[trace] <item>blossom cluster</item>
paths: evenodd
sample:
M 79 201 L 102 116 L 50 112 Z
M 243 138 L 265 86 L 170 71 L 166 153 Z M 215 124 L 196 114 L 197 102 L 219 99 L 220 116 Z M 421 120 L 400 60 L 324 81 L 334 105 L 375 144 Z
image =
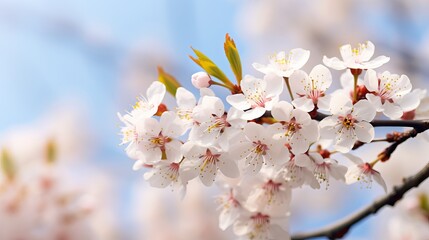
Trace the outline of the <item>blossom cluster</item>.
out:
M 153 82 L 147 90 L 145 96 L 141 96 L 130 112 L 118 116 L 124 125 L 121 129 L 122 139 L 127 155 L 135 161 L 133 169 L 147 168 L 144 177 L 152 187 L 164 188 L 170 186 L 185 195 L 188 182 L 198 178 L 205 187 L 217 182 L 227 192 L 218 198 L 220 207 L 219 226 L 222 230 L 232 227 L 234 233 L 241 239 L 288 239 L 288 222 L 292 190 L 306 186 L 315 189 L 328 188 L 332 180 L 348 183 L 360 182 L 369 188 L 374 180 L 387 191 L 384 180 L 374 166 L 381 158 L 369 163 L 350 153 L 357 142 L 368 143 L 374 140 L 375 130 L 371 123 L 379 112 L 389 119 L 414 119 L 427 92 L 417 89 L 413 91 L 408 76 L 373 70 L 390 61 L 388 57 L 380 56 L 371 60 L 375 47 L 370 41 L 353 48 L 349 45 L 340 46 L 341 59 L 324 57 L 323 64 L 315 65 L 309 73 L 301 70 L 310 58 L 310 51 L 299 48 L 293 49 L 289 52 L 280 52 L 270 58 L 267 65 L 254 63 L 252 67 L 261 72 L 261 76 L 241 75 L 241 65 L 229 61 L 237 78 L 236 85 L 228 80 L 221 71 L 205 68 L 205 64 L 212 64 L 211 60 L 195 49 L 198 59 L 191 58 L 207 71 L 192 75 L 192 85 L 201 91 L 197 97 L 184 87 L 176 87 L 173 92 L 176 99 L 176 106 L 168 107 L 162 103 L 170 85 L 162 81 Z M 344 71 L 340 79 L 342 88 L 333 91 L 329 89 L 334 79 L 329 68 Z M 215 86 L 225 87 L 232 92 L 224 100 L 211 89 Z M 340 154 L 349 159 L 351 164 L 343 164 L 336 160 Z M 228 35 L 225 50 L 228 57 L 235 45 L 228 45 Z M 282 99 L 282 93 L 288 91 L 291 99 Z M 216 82 L 213 77 L 218 78 L 222 83 Z

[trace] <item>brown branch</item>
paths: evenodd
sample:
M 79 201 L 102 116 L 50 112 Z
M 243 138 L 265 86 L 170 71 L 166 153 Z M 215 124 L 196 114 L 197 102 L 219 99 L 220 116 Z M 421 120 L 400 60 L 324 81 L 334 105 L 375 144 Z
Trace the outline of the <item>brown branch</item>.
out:
M 350 229 L 353 225 L 359 222 L 369 216 L 378 212 L 382 208 L 387 205 L 394 206 L 396 202 L 400 200 L 406 192 L 413 188 L 417 186 L 429 177 L 429 162 L 426 166 L 415 175 L 404 180 L 402 185 L 394 187 L 392 192 L 381 198 L 370 205 L 334 224 L 321 229 L 316 231 L 305 233 L 299 233 L 292 236 L 292 240 L 296 240 L 309 239 L 319 237 L 325 237 L 329 239 L 335 239 L 342 238 Z

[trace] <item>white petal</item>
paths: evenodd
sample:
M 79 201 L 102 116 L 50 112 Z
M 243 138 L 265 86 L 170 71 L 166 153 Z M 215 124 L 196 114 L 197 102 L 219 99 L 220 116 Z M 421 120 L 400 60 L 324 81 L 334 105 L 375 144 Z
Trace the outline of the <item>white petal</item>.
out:
M 290 59 L 290 67 L 293 69 L 299 69 L 303 67 L 307 62 L 309 59 L 310 55 L 310 51 L 299 48 L 294 48 L 296 49 L 292 49 L 289 53 Z
M 138 160 L 134 162 L 132 169 L 135 171 L 141 169 L 144 165 L 145 164 L 143 160 Z
M 323 58 L 323 63 L 327 66 L 333 69 L 338 70 L 342 70 L 347 68 L 346 64 L 342 61 L 335 57 L 331 58 L 327 58 L 325 55 Z
M 378 92 L 379 88 L 378 90 L 379 84 L 378 77 L 375 71 L 371 69 L 368 69 L 364 77 L 364 84 L 367 89 L 371 92 L 371 91 L 375 91 Z
M 238 167 L 236 162 L 233 159 L 235 158 L 226 158 L 223 154 L 220 159 L 218 165 L 220 171 L 227 177 L 232 178 L 236 178 L 240 175 Z
M 191 92 L 186 89 L 182 87 L 179 87 L 176 92 L 176 99 L 178 107 L 182 108 L 191 109 L 194 107 L 195 107 L 196 103 L 197 103 L 195 97 Z
M 248 123 L 247 123 L 244 128 L 244 132 L 248 139 L 249 139 L 252 141 L 256 141 L 264 139 L 267 130 L 262 125 L 252 122 Z
M 293 109 L 293 107 L 290 103 L 283 101 L 281 101 L 276 104 L 273 107 L 271 112 L 273 117 L 277 120 L 284 121 L 289 121 L 291 118 L 291 113 Z
M 314 168 L 314 163 L 307 154 L 297 154 L 294 159 L 295 165 L 299 166 L 300 167 L 304 167 L 310 170 L 313 170 Z
M 352 48 L 350 44 L 344 44 L 346 45 L 342 45 L 339 50 L 340 50 L 340 52 L 342 59 L 346 62 L 353 58 Z
M 364 163 L 362 159 L 353 155 L 349 153 L 344 153 L 343 155 L 346 157 L 356 165 L 359 165 Z
M 374 44 L 370 41 L 367 41 L 365 45 L 364 45 L 365 47 L 360 49 L 360 56 L 362 61 L 367 61 L 371 59 L 371 58 L 374 54 L 375 48 Z
M 326 95 L 322 97 L 319 97 L 318 99 L 317 106 L 320 110 L 329 111 L 330 106 L 331 102 L 331 95 Z
M 360 141 L 367 143 L 371 142 L 374 138 L 374 128 L 370 123 L 364 122 L 358 122 L 360 123 L 355 123 L 355 132 L 358 139 Z
M 390 61 L 390 58 L 385 56 L 380 56 L 368 62 L 362 63 L 364 69 L 372 69 L 377 68 Z
M 242 94 L 233 94 L 235 95 L 230 95 L 226 97 L 227 102 L 233 106 L 235 108 L 239 110 L 246 110 L 251 108 L 251 104 L 247 101 L 246 97 Z
M 256 70 L 265 74 L 267 74 L 271 72 L 273 72 L 269 70 L 271 69 L 265 65 L 264 65 L 257 63 L 253 63 L 252 65 Z
M 352 115 L 357 119 L 360 121 L 365 121 L 369 122 L 373 120 L 375 118 L 376 112 L 376 111 L 374 107 L 369 101 L 365 100 L 360 100 L 353 106 L 353 110 Z
M 310 84 L 310 88 L 311 86 L 311 82 L 306 72 L 305 72 L 301 70 L 297 70 L 293 72 L 289 78 L 289 81 L 291 89 L 294 95 L 294 96 L 305 95 L 307 94 L 307 90 Z
M 157 106 L 161 103 L 164 97 L 166 90 L 166 88 L 164 84 L 158 81 L 156 81 L 152 83 L 147 90 L 146 94 L 147 94 L 148 101 L 154 105 Z
M 350 151 L 354 145 L 357 139 L 354 132 L 351 128 L 348 131 L 346 128 L 342 128 L 342 129 L 338 136 L 337 137 L 335 145 L 335 149 L 343 153 L 346 153 Z
M 366 96 L 367 99 L 370 103 L 376 110 L 378 112 L 384 111 L 383 110 L 382 104 L 381 100 L 381 97 L 379 96 L 374 95 L 370 93 L 367 93 Z
M 266 111 L 266 109 L 261 107 L 256 107 L 256 108 L 246 111 L 242 113 L 242 119 L 248 120 L 252 120 L 261 117 Z
M 283 83 L 283 78 L 282 78 L 275 74 L 267 74 L 264 76 L 264 80 L 266 83 L 265 91 L 267 96 L 271 97 L 274 96 L 278 96 L 282 93 L 284 84 Z
M 303 97 L 295 98 L 293 102 L 292 100 L 292 103 L 296 108 L 306 112 L 310 112 L 314 109 L 314 105 L 313 101 L 305 96 Z
M 382 186 L 385 192 L 387 193 L 387 187 L 385 182 L 380 173 L 374 170 L 374 174 L 373 172 L 372 176 L 377 183 L 381 186 Z
M 406 112 L 414 110 L 420 105 L 420 97 L 418 93 L 419 92 L 414 91 L 410 93 L 405 95 L 398 103 L 401 107 L 404 112 Z
M 332 77 L 331 73 L 328 68 L 320 64 L 315 66 L 312 70 L 309 75 L 309 78 L 314 81 L 313 83 L 315 88 L 321 91 L 326 91 L 330 86 L 332 82 Z
M 399 119 L 403 114 L 403 112 L 401 108 L 398 104 L 387 102 L 385 102 L 383 106 L 383 113 L 388 117 L 392 119 Z
M 217 173 L 217 169 L 216 164 L 211 164 L 213 163 L 206 164 L 203 168 L 203 163 L 204 165 L 203 161 L 198 167 L 200 169 L 199 176 L 200 179 L 202 183 L 206 186 L 211 186 L 215 180 Z
M 332 96 L 330 108 L 330 112 L 334 115 L 343 115 L 349 113 L 353 106 L 351 99 L 347 96 L 343 95 L 345 94 L 337 93 L 339 94 L 333 94 Z

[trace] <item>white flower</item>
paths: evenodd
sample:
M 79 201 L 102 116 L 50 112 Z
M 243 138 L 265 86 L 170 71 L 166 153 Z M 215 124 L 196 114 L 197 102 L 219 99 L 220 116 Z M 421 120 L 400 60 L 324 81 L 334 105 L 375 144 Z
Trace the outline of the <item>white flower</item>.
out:
M 222 230 L 226 230 L 229 226 L 233 225 L 235 221 L 239 218 L 243 211 L 244 211 L 233 189 L 230 189 L 229 193 L 221 196 L 217 199 L 220 204 L 219 209 L 221 209 L 221 211 L 219 217 L 219 228 Z
M 369 92 L 366 96 L 369 102 L 375 107 L 378 112 L 383 112 L 388 117 L 392 119 L 397 119 L 401 117 L 403 113 L 415 109 L 419 104 L 420 100 L 418 94 L 410 94 L 412 87 L 411 83 L 408 77 L 404 75 L 390 74 L 387 70 L 378 76 L 374 70 L 369 69 L 366 74 L 364 79 L 365 85 Z
M 137 156 L 132 153 L 134 153 L 135 145 L 139 141 L 139 137 L 136 129 L 136 125 L 137 119 L 131 115 L 130 114 L 126 114 L 122 116 L 119 113 L 117 114 L 119 118 L 125 125 L 126 126 L 121 127 L 121 132 L 122 138 L 121 145 L 128 144 L 128 145 L 125 150 L 129 156 L 131 158 L 135 159 L 139 158 Z
M 166 160 L 156 162 L 152 166 L 151 171 L 145 173 L 144 176 L 145 180 L 147 180 L 152 187 L 163 188 L 170 186 L 174 189 L 180 190 L 181 194 L 183 198 L 185 196 L 187 183 L 189 179 L 186 172 L 181 166 L 181 162 L 174 162 Z
M 239 236 L 242 236 L 242 239 L 255 240 L 274 240 L 283 239 L 285 240 L 290 239 L 289 233 L 281 227 L 285 227 L 285 223 L 275 221 L 279 220 L 267 214 L 259 212 L 255 212 L 257 213 L 252 213 L 248 216 L 244 216 L 239 219 L 234 225 L 234 233 Z
M 306 167 L 312 171 L 315 177 L 319 182 L 319 184 L 326 183 L 326 189 L 329 185 L 329 178 L 332 177 L 337 180 L 345 181 L 345 175 L 347 171 L 347 167 L 338 164 L 336 160 L 329 158 L 325 158 L 319 153 L 314 152 L 310 152 L 307 154 L 301 154 L 297 156 L 299 162 Z
M 313 110 L 316 105 L 318 109 L 327 110 L 329 107 L 330 97 L 329 95 L 325 95 L 325 91 L 328 89 L 332 82 L 332 76 L 330 72 L 327 68 L 322 65 L 316 65 L 312 70 L 309 75 L 301 70 L 297 70 L 291 75 L 289 79 L 292 91 L 296 97 L 292 103 L 295 107 L 304 111 L 309 112 Z
M 380 56 L 372 60 L 370 60 L 374 53 L 375 47 L 373 43 L 369 41 L 363 44 L 359 44 L 357 48 L 352 48 L 350 44 L 347 44 L 340 47 L 340 52 L 343 60 L 342 61 L 335 57 L 331 58 L 323 57 L 323 63 L 327 66 L 336 70 L 342 70 L 347 68 L 354 69 L 372 69 L 377 68 L 388 62 L 391 58 L 384 56 Z
M 373 120 L 376 114 L 374 107 L 366 100 L 362 100 L 353 105 L 350 99 L 338 95 L 338 99 L 333 100 L 331 106 L 331 113 L 334 115 L 324 118 L 319 124 L 321 131 L 321 139 L 334 139 L 335 144 L 334 146 L 336 150 L 345 153 L 351 150 L 357 140 L 367 143 L 373 140 L 374 136 L 374 128 L 369 122 Z
M 266 74 L 263 80 L 254 77 L 249 75 L 246 75 L 241 82 L 240 85 L 243 94 L 237 94 L 231 95 L 226 98 L 227 102 L 237 109 L 245 112 L 243 113 L 242 118 L 246 120 L 251 120 L 259 117 L 263 115 L 267 110 L 271 110 L 273 105 L 278 102 L 279 96 L 283 90 L 283 79 L 273 74 Z
M 225 176 L 231 178 L 235 178 L 239 177 L 239 170 L 234 158 L 230 157 L 227 152 L 225 152 L 218 148 L 214 147 L 206 147 L 198 145 L 193 142 L 188 142 L 183 145 L 182 151 L 185 157 L 184 163 L 191 176 L 196 176 L 198 175 L 202 183 L 207 186 L 210 186 L 215 180 L 218 170 L 222 172 Z
M 186 130 L 181 123 L 174 112 L 164 112 L 161 116 L 159 123 L 155 118 L 147 118 L 143 119 L 137 123 L 136 128 L 138 136 L 138 141 L 134 149 L 139 159 L 134 165 L 134 170 L 138 170 L 145 164 L 152 164 L 162 160 L 168 159 L 172 162 L 179 162 L 182 158 L 181 149 L 182 143 L 177 138 L 181 136 L 184 132 Z
M 265 74 L 273 73 L 281 77 L 289 77 L 294 71 L 299 69 L 305 65 L 308 60 L 310 55 L 310 51 L 299 48 L 294 48 L 289 53 L 285 53 L 283 50 L 270 58 L 270 62 L 267 66 L 257 63 L 253 63 L 253 67 L 257 70 Z
M 298 109 L 293 109 L 292 105 L 284 101 L 279 101 L 273 108 L 271 112 L 275 120 L 280 122 L 273 124 L 277 129 L 277 134 L 274 136 L 278 139 L 281 139 L 285 142 L 291 146 L 291 150 L 294 154 L 303 153 L 307 151 L 310 144 L 316 141 L 319 137 L 319 130 L 317 122 L 311 119 L 310 115 L 308 113 Z
M 379 185 L 383 187 L 384 191 L 387 193 L 387 188 L 386 184 L 381 175 L 378 171 L 374 170 L 371 164 L 362 161 L 362 159 L 350 154 L 344 154 L 347 158 L 351 160 L 355 165 L 349 167 L 347 172 L 345 176 L 347 185 L 348 184 L 352 184 L 356 182 L 359 182 L 367 185 L 367 187 L 371 189 L 373 180 L 375 180 Z
M 236 144 L 232 143 L 230 151 L 232 156 L 236 157 L 238 159 L 244 161 L 244 172 L 254 174 L 258 173 L 264 164 L 270 166 L 280 166 L 289 159 L 289 152 L 287 148 L 283 147 L 282 143 L 272 138 L 275 130 L 275 126 L 270 125 L 266 128 L 262 125 L 251 122 L 244 126 L 243 136 Z
M 269 214 L 278 214 L 282 213 L 286 214 L 288 211 L 291 199 L 291 188 L 287 182 L 283 178 L 282 180 L 283 175 L 279 174 L 275 177 L 271 177 L 265 176 L 262 182 L 253 187 L 253 189 L 250 193 L 246 202 L 246 208 L 251 211 L 262 211 Z
M 139 97 L 137 102 L 134 106 L 132 111 L 131 114 L 132 115 L 136 117 L 143 117 L 147 118 L 151 117 L 158 111 L 158 107 L 161 103 L 164 97 L 166 92 L 166 88 L 164 84 L 158 81 L 156 81 L 151 84 L 147 90 L 146 94 L 147 98 L 143 96 Z
M 218 142 L 220 144 L 224 147 L 230 138 L 244 125 L 246 121 L 241 118 L 241 112 L 234 108 L 231 108 L 226 115 L 224 109 L 224 105 L 221 99 L 211 96 L 204 96 L 202 99 L 201 104 L 194 108 L 193 114 L 193 118 L 198 124 L 194 125 L 191 131 L 189 139 L 197 142 L 202 145 L 210 146 Z
M 205 72 L 198 72 L 194 74 L 193 74 L 191 78 L 192 84 L 192 85 L 198 89 L 205 88 L 207 88 L 211 86 L 211 79 L 209 75 Z
M 295 156 L 292 156 L 290 160 L 286 163 L 283 170 L 283 174 L 286 181 L 288 181 L 289 185 L 293 188 L 301 187 L 305 184 L 308 185 L 314 189 L 319 189 L 320 185 L 313 173 L 309 168 L 312 163 L 309 158 L 304 156 L 306 154 L 299 154 Z

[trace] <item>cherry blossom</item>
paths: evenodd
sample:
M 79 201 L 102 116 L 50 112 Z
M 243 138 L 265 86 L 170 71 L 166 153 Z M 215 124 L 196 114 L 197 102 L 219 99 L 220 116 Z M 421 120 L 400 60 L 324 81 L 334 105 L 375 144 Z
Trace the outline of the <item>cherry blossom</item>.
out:
M 344 97 L 338 96 L 331 106 L 331 111 L 333 115 L 325 118 L 319 123 L 321 130 L 321 139 L 333 139 L 335 149 L 341 152 L 345 153 L 350 151 L 355 143 L 358 140 L 366 143 L 372 141 L 374 137 L 374 128 L 369 122 L 374 119 L 376 112 L 371 103 L 366 100 L 362 100 L 353 105 L 350 99 Z
M 198 73 L 193 74 L 191 78 L 191 79 L 193 86 L 197 88 L 197 89 L 206 88 L 210 87 L 211 85 L 211 79 L 209 75 L 205 72 L 196 72 Z
M 357 48 L 353 48 L 349 43 L 340 47 L 341 56 L 343 60 L 339 60 L 337 57 L 329 58 L 325 56 L 323 58 L 323 63 L 327 66 L 333 69 L 338 70 L 342 70 L 347 68 L 354 69 L 372 69 L 377 68 L 388 62 L 391 58 L 384 56 L 380 56 L 372 60 L 370 60 L 374 53 L 375 47 L 373 43 L 369 41 L 365 43 L 360 43 Z
M 189 171 L 189 176 L 199 176 L 200 180 L 204 185 L 208 186 L 212 185 L 216 178 L 218 171 L 222 172 L 225 176 L 231 178 L 235 178 L 239 177 L 239 170 L 237 164 L 234 159 L 226 152 L 219 148 L 215 147 L 207 147 L 201 146 L 193 142 L 187 142 L 183 147 L 183 153 L 185 157 L 184 168 Z
M 374 70 L 369 69 L 365 76 L 365 85 L 370 93 L 366 94 L 366 97 L 371 104 L 375 107 L 378 112 L 382 112 L 390 118 L 397 119 L 401 117 L 403 113 L 415 109 L 419 104 L 420 100 L 418 94 L 410 94 L 412 87 L 411 83 L 408 77 L 404 75 L 391 74 L 390 72 L 386 71 L 381 74 L 377 75 Z
M 305 65 L 308 60 L 310 55 L 310 51 L 299 48 L 296 48 L 287 53 L 283 51 L 279 52 L 275 55 L 270 58 L 270 63 L 267 65 L 262 65 L 258 63 L 253 63 L 253 67 L 257 70 L 265 74 L 273 73 L 281 77 L 289 77 L 296 70 L 300 69 Z
M 243 172 L 255 174 L 258 173 L 264 164 L 270 166 L 280 166 L 289 159 L 289 150 L 281 145 L 279 141 L 273 138 L 276 129 L 272 124 L 266 128 L 253 122 L 245 124 L 242 137 L 235 144 L 231 143 L 231 154 L 244 162 Z
M 287 180 L 289 184 L 292 188 L 302 187 L 304 184 L 308 185 L 314 189 L 319 189 L 320 185 L 313 173 L 311 169 L 311 165 L 312 163 L 310 159 L 303 154 L 299 154 L 295 156 L 293 154 L 291 158 L 286 164 L 283 169 L 283 173 L 285 180 Z
M 277 134 L 275 134 L 275 138 L 283 140 L 283 142 L 288 143 L 291 147 L 291 151 L 296 154 L 306 152 L 308 149 L 310 144 L 316 141 L 319 137 L 319 130 L 318 125 L 316 121 L 312 120 L 308 113 L 298 109 L 293 109 L 292 105 L 284 101 L 280 101 L 280 102 L 273 106 L 272 112 L 273 118 L 279 122 L 274 124 L 273 124 L 277 129 Z
M 229 226 L 233 225 L 235 221 L 239 218 L 244 210 L 242 207 L 240 202 L 235 191 L 231 188 L 228 194 L 225 194 L 217 198 L 218 203 L 220 204 L 219 209 L 221 209 L 221 212 L 219 216 L 219 228 L 223 230 L 226 230 Z
M 345 154 L 346 157 L 352 161 L 355 165 L 349 167 L 347 172 L 345 176 L 347 184 L 352 184 L 358 182 L 365 184 L 369 188 L 371 188 L 373 180 L 381 186 L 387 194 L 387 187 L 385 182 L 381 175 L 378 171 L 374 170 L 372 164 L 365 162 L 361 159 L 351 154 Z
M 290 77 L 290 84 L 293 92 L 297 97 L 291 102 L 295 107 L 304 111 L 309 112 L 313 110 L 316 107 L 320 109 L 325 110 L 329 109 L 330 100 L 330 96 L 325 94 L 325 91 L 328 89 L 332 82 L 332 76 L 330 72 L 327 68 L 322 65 L 316 65 L 312 70 L 309 75 L 301 70 L 296 70 Z
M 337 180 L 345 181 L 345 175 L 347 171 L 347 167 L 339 165 L 337 161 L 328 157 L 324 158 L 320 153 L 314 152 L 310 152 L 307 154 L 301 154 L 297 156 L 299 163 L 312 171 L 315 177 L 319 182 L 319 184 L 326 183 L 326 189 L 329 185 L 329 178 L 332 177 Z
M 283 79 L 273 74 L 266 74 L 263 80 L 254 77 L 249 75 L 246 75 L 241 82 L 240 85 L 243 94 L 237 94 L 231 95 L 226 98 L 227 102 L 237 109 L 245 112 L 242 114 L 242 118 L 246 120 L 251 120 L 257 118 L 261 116 L 268 110 L 268 111 L 272 109 L 273 104 L 277 103 L 279 99 L 279 95 L 283 92 Z
M 290 239 L 289 233 L 281 227 L 285 226 L 284 221 L 280 222 L 276 221 L 277 219 L 267 214 L 260 212 L 251 213 L 246 216 L 241 217 L 234 225 L 234 233 L 243 238 L 241 239 L 258 240 L 262 240 L 285 239 Z
M 164 84 L 158 81 L 154 81 L 149 87 L 146 92 L 146 97 L 143 96 L 143 95 L 139 97 L 137 102 L 133 107 L 131 114 L 132 115 L 136 117 L 143 117 L 147 118 L 151 117 L 158 111 L 158 107 L 161 103 L 164 97 L 166 92 L 166 88 Z
M 167 159 L 173 162 L 180 161 L 182 157 L 181 150 L 182 143 L 177 138 L 181 136 L 186 129 L 180 121 L 174 112 L 164 112 L 161 116 L 159 123 L 155 118 L 146 118 L 136 124 L 136 131 L 138 136 L 138 140 L 133 150 L 138 157 L 138 161 L 134 165 L 133 169 L 138 170 L 145 164 L 153 164 L 163 159 L 163 160 Z

